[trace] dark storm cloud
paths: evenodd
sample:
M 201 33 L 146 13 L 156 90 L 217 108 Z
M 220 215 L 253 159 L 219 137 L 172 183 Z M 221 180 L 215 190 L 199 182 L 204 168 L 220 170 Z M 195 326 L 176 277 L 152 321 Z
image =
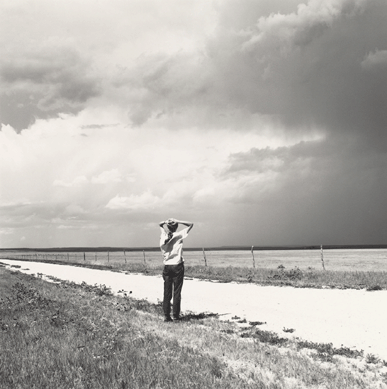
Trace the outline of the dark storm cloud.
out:
M 222 116 L 234 110 L 243 110 L 248 114 L 266 115 L 279 122 L 290 130 L 303 132 L 316 127 L 328 132 L 333 136 L 340 136 L 343 132 L 357 136 L 367 143 L 379 146 L 382 139 L 386 141 L 387 113 L 387 79 L 385 71 L 387 43 L 387 3 L 383 0 L 357 1 L 328 1 L 322 2 L 312 1 L 305 5 L 301 4 L 290 13 L 257 15 L 252 3 L 246 2 L 256 19 L 244 17 L 249 8 L 244 8 L 242 16 L 231 18 L 229 9 L 223 10 L 215 36 L 209 39 L 205 50 L 194 57 L 189 55 L 178 55 L 172 58 L 148 57 L 140 63 L 132 85 L 140 92 L 130 106 L 133 122 L 141 124 L 154 115 L 166 113 L 176 114 L 195 107 L 197 115 L 193 117 L 194 121 L 205 123 L 213 121 L 221 123 Z
M 387 217 L 387 200 L 385 194 L 387 190 L 387 154 L 382 152 L 370 153 L 356 142 L 340 141 L 336 139 L 300 143 L 293 146 L 274 149 L 253 149 L 245 153 L 230 154 L 228 168 L 223 172 L 222 179 L 238 181 L 241 177 L 248 177 L 232 201 L 249 208 L 249 217 L 244 219 L 244 223 L 254 225 L 255 231 L 260 231 L 260 239 L 275 244 L 322 244 L 342 244 L 381 243 L 387 239 L 387 227 L 385 221 Z
M 230 187 L 229 200 L 233 205 L 229 212 L 237 223 L 250 226 L 249 233 L 259 232 L 263 241 L 275 244 L 334 243 L 338 244 L 379 243 L 387 240 L 387 230 L 384 226 L 387 215 L 387 201 L 383 193 L 387 190 L 386 163 L 387 129 L 387 79 L 386 75 L 387 43 L 387 3 L 382 0 L 356 1 L 338 0 L 312 1 L 302 4 L 289 4 L 287 9 L 281 8 L 281 2 L 276 2 L 277 9 L 257 9 L 255 2 L 244 1 L 243 11 L 230 1 L 220 12 L 219 25 L 203 51 L 195 55 L 181 54 L 171 57 L 143 56 L 131 85 L 141 93 L 136 94 L 130 106 L 131 119 L 139 126 L 157 115 L 177 116 L 192 110 L 196 115 L 182 117 L 193 119 L 188 122 L 200 128 L 222 128 L 234 112 L 243 112 L 235 121 L 229 120 L 235 131 L 252 130 L 246 123 L 255 115 L 270 119 L 273 132 L 280 128 L 289 139 L 295 134 L 319 134 L 321 139 L 276 149 L 252 147 L 250 151 L 231 154 L 228 167 L 218 176 Z
M 387 6 L 385 1 L 373 0 L 353 2 L 340 1 L 309 2 L 307 8 L 299 7 L 296 13 L 285 15 L 276 14 L 260 18 L 251 29 L 224 41 L 222 53 L 218 52 L 221 45 L 214 44 L 213 55 L 217 60 L 223 82 L 224 94 L 232 104 L 245 105 L 251 111 L 270 115 L 281 122 L 288 133 L 317 128 L 325 135 L 320 141 L 299 143 L 293 146 L 270 149 L 253 148 L 248 152 L 232 154 L 229 159 L 229 165 L 222 175 L 223 179 L 243 183 L 232 201 L 246 207 L 244 222 L 253 231 L 259 231 L 259 239 L 277 244 L 331 243 L 338 244 L 381 243 L 387 240 L 387 202 L 385 194 L 387 190 L 387 135 L 387 54 L 386 28 Z M 243 47 L 240 56 L 236 55 L 238 47 Z
M 248 107 L 249 111 L 271 115 L 281 120 L 284 124 L 298 129 L 302 126 L 317 126 L 329 131 L 333 134 L 343 131 L 356 133 L 368 137 L 370 132 L 376 137 L 382 134 L 387 124 L 387 79 L 383 68 L 369 70 L 364 65 L 364 60 L 375 50 L 386 50 L 387 27 L 385 22 L 387 15 L 387 3 L 379 0 L 373 0 L 366 2 L 310 2 L 307 7 L 299 7 L 297 13 L 285 15 L 274 14 L 260 18 L 256 24 L 238 34 L 230 35 L 228 39 L 214 42 L 211 54 L 217 64 L 224 95 L 230 102 Z
M 19 130 L 26 128 L 29 124 L 33 123 L 35 118 L 46 118 L 55 116 L 59 113 L 74 113 L 83 108 L 86 101 L 99 94 L 99 81 L 89 74 L 90 70 L 89 65 L 75 50 L 52 48 L 43 50 L 38 50 L 26 53 L 21 52 L 16 55 L 11 55 L 0 62 L 0 78 L 3 89 L 1 96 L 1 113 L 0 121 L 4 124 L 9 124 Z

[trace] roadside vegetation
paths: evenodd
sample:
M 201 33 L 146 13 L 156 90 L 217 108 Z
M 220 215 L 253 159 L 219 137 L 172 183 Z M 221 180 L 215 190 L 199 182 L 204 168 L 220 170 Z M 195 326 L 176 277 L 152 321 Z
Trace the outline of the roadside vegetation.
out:
M 287 338 L 286 333 L 293 330 L 284 328 L 283 336 L 259 329 L 260 322 L 243 323 L 237 316 L 227 323 L 219 320 L 211 313 L 193 314 L 187 313 L 179 323 L 163 323 L 161 304 L 151 304 L 146 301 L 132 299 L 127 292 L 121 291 L 119 296 L 114 296 L 105 285 L 76 284 L 57 280 L 55 284 L 18 272 L 12 272 L 0 266 L 0 342 L 1 346 L 0 373 L 0 387 L 9 389 L 18 388 L 202 388 L 268 388 L 272 389 L 309 388 L 387 388 L 387 363 L 373 355 L 365 355 L 360 351 L 344 348 L 337 349 L 330 344 L 320 344 Z
M 333 271 L 317 270 L 310 268 L 303 270 L 297 267 L 289 268 L 281 265 L 274 269 L 250 269 L 237 267 L 215 268 L 201 266 L 187 267 L 187 275 L 197 278 L 206 278 L 223 282 L 229 282 L 233 281 L 254 283 L 262 285 L 289 286 L 304 288 L 327 288 L 350 289 L 357 289 L 378 290 L 387 289 L 387 272 L 353 271 Z
M 185 267 L 185 276 L 189 278 L 195 278 L 204 279 L 221 282 L 230 282 L 253 283 L 261 285 L 286 286 L 291 286 L 299 288 L 324 288 L 347 289 L 365 289 L 369 291 L 387 290 L 387 271 L 337 271 L 317 269 L 310 267 L 302 269 L 296 266 L 286 266 L 280 265 L 275 268 L 254 268 L 230 266 L 226 267 L 216 266 L 206 266 L 202 265 L 190 266 L 188 262 Z M 96 263 L 91 261 L 81 259 L 76 261 L 63 259 L 46 259 L 42 260 L 28 259 L 22 259 L 26 261 L 42 262 L 56 264 L 61 264 L 105 270 L 118 271 L 132 273 L 139 273 L 151 275 L 159 275 L 162 271 L 162 264 L 156 265 L 140 262 L 115 262 L 104 260 L 100 260 Z

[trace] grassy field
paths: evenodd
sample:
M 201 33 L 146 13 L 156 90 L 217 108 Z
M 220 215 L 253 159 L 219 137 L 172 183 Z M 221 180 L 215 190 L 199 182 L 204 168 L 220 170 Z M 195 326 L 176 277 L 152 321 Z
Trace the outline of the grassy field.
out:
M 255 269 L 252 265 L 251 252 L 230 250 L 206 253 L 207 267 L 198 259 L 203 253 L 196 251 L 188 251 L 184 253 L 186 268 L 185 277 L 217 280 L 223 282 L 248 282 L 263 285 L 291 286 L 306 288 L 327 288 L 380 290 L 387 289 L 387 269 L 386 250 L 326 250 L 324 262 L 325 271 L 321 264 L 321 254 L 319 250 L 275 250 L 255 253 Z M 15 252 L 0 252 L 0 258 L 17 258 L 26 260 L 73 265 L 127 272 L 139 272 L 151 275 L 161 274 L 162 264 L 159 252 L 117 252 L 57 253 L 30 253 L 14 251 Z
M 281 265 L 288 269 L 297 267 L 302 270 L 323 270 L 323 266 L 320 249 L 274 250 L 254 250 L 254 262 L 251 249 L 239 250 L 215 250 L 205 249 L 204 253 L 200 250 L 184 250 L 184 256 L 187 266 L 203 266 L 207 263 L 208 267 L 238 267 L 251 269 L 255 268 L 274 269 Z M 146 264 L 148 268 L 159 267 L 162 261 L 161 250 L 150 250 L 126 251 L 122 250 L 116 251 L 93 251 L 89 249 L 85 251 L 64 251 L 0 250 L 0 258 L 12 258 L 36 260 L 56 260 L 74 263 L 85 263 L 95 265 L 107 265 L 120 268 L 124 264 Z M 325 269 L 331 271 L 382 271 L 387 272 L 387 249 L 327 249 L 323 250 L 323 260 Z
M 370 388 L 387 388 L 387 363 L 371 355 L 364 355 L 360 352 L 344 348 L 336 349 L 329 344 L 319 344 L 288 339 L 258 328 L 261 323 L 249 323 L 243 328 L 237 325 L 238 318 L 224 323 L 211 314 L 186 314 L 180 323 L 163 323 L 161 306 L 134 300 L 126 296 L 121 297 L 113 296 L 109 289 L 103 286 L 76 285 L 68 282 L 53 284 L 18 272 L 12 273 L 0 266 L 0 342 L 1 346 L 0 373 L 0 387 L 5 389 L 22 388 L 199 388 L 269 388 L 273 389 L 310 388 Z

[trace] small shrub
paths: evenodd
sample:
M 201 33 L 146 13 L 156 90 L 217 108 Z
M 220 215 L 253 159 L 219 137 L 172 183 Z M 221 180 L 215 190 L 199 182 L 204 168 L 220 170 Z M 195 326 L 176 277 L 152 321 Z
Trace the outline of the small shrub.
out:
M 250 323 L 249 321 L 249 325 L 253 326 L 267 324 L 266 322 L 255 321 L 251 321 Z
M 369 364 L 378 364 L 380 361 L 380 359 L 376 356 L 373 354 L 367 354 L 366 357 L 366 363 Z
M 354 350 L 344 347 L 338 348 L 334 348 L 332 343 L 318 343 L 306 341 L 301 341 L 297 343 L 297 348 L 304 348 L 313 349 L 317 351 L 317 358 L 326 361 L 332 361 L 332 357 L 335 355 L 343 356 L 349 358 L 356 358 L 363 355 L 363 351 Z
M 367 287 L 367 289 L 365 290 L 370 291 L 377 291 L 382 290 L 384 289 L 380 286 L 378 285 L 375 285 Z
M 253 338 L 257 339 L 261 342 L 263 343 L 267 343 L 271 345 L 281 345 L 289 341 L 285 338 L 281 338 L 274 332 L 270 331 L 266 331 L 257 329 L 255 332 L 242 333 L 241 336 L 243 338 Z
M 303 278 L 303 274 L 302 270 L 297 267 L 293 269 L 289 270 L 284 270 L 284 268 L 281 264 L 277 269 L 279 270 L 271 276 L 266 277 L 270 280 L 285 281 L 295 281 L 300 280 Z

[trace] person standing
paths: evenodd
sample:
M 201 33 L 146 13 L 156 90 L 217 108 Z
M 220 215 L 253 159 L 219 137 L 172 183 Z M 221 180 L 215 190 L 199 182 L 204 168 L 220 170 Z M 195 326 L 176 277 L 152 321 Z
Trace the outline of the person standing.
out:
M 181 292 L 183 284 L 184 276 L 183 242 L 183 241 L 188 235 L 194 224 L 190 222 L 176 220 L 176 219 L 171 218 L 158 224 L 161 230 L 160 243 L 160 247 L 163 257 L 164 269 L 163 267 L 164 290 L 163 304 L 164 320 L 166 322 L 172 321 L 171 314 L 171 301 L 173 295 L 173 320 L 176 321 L 180 320 L 181 300 Z M 179 223 L 187 227 L 177 232 L 177 231 Z

